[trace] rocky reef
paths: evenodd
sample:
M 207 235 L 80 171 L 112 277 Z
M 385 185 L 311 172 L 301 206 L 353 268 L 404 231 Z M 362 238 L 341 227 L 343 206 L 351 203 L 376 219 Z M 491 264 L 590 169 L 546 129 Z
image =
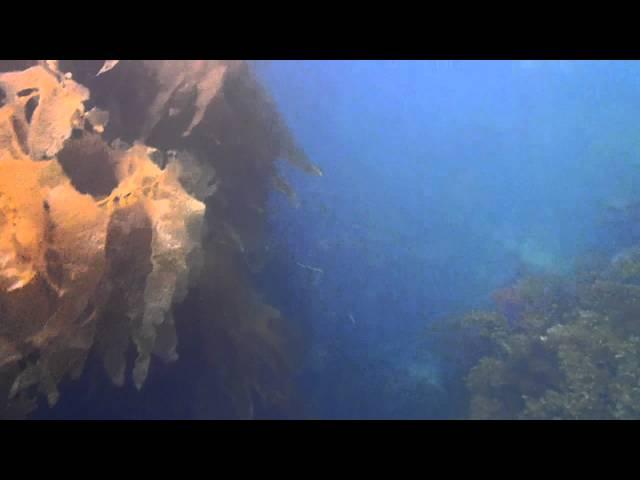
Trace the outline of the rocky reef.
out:
M 633 248 L 615 256 L 612 260 L 584 263 L 574 274 L 558 276 L 544 275 L 526 276 L 493 294 L 496 310 L 471 312 L 449 321 L 447 338 L 457 337 L 458 347 L 464 346 L 465 352 L 460 362 L 462 371 L 466 371 L 466 384 L 469 396 L 469 415 L 476 419 L 634 419 L 640 416 L 640 278 L 640 250 Z
M 297 204 L 295 193 L 277 173 L 276 161 L 282 157 L 311 174 L 322 175 L 296 144 L 269 97 L 260 86 L 247 63 L 237 61 L 0 61 L 0 418 L 22 418 L 35 409 L 41 397 L 56 405 L 63 382 L 80 376 L 88 359 L 100 361 L 115 387 L 131 382 L 141 390 L 155 361 L 174 362 L 179 360 L 181 335 L 197 337 L 206 378 L 227 393 L 238 417 L 252 417 L 255 402 L 270 403 L 287 402 L 298 343 L 291 325 L 254 290 L 250 269 L 262 253 L 266 198 L 273 187 L 285 193 Z M 190 296 L 189 315 L 178 317 L 173 312 Z

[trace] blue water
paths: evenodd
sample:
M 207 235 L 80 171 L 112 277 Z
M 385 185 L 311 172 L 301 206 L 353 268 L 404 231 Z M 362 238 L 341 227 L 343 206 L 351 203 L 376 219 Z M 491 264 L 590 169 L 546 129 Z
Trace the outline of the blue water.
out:
M 294 210 L 279 193 L 272 198 L 272 241 L 288 250 L 281 282 L 271 282 L 270 294 L 288 315 L 311 328 L 311 344 L 298 380 L 312 416 L 320 418 L 449 418 L 465 415 L 456 402 L 456 391 L 445 387 L 453 371 L 441 355 L 442 346 L 424 330 L 445 316 L 488 304 L 491 292 L 523 271 L 570 274 L 578 257 L 590 251 L 614 252 L 619 242 L 602 226 L 605 207 L 637 200 L 640 167 L 640 66 L 637 62 L 517 61 L 257 61 L 256 68 L 300 144 L 325 173 L 324 178 L 309 177 L 282 163 L 281 170 L 297 191 L 303 205 Z

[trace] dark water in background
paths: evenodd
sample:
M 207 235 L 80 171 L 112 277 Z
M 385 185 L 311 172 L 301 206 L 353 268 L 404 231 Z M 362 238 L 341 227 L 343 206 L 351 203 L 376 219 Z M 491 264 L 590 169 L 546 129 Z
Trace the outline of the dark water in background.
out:
M 488 304 L 490 293 L 523 270 L 556 273 L 571 273 L 575 260 L 590 250 L 615 251 L 630 233 L 615 234 L 603 226 L 603 213 L 609 204 L 619 205 L 637 198 L 640 167 L 640 66 L 637 62 L 401 61 L 285 61 L 257 63 L 257 68 L 301 144 L 326 174 L 319 180 L 282 167 L 302 200 L 302 208 L 293 211 L 283 198 L 274 195 L 273 242 L 285 244 L 290 256 L 281 263 L 280 282 L 264 281 L 287 314 L 310 324 L 314 339 L 300 381 L 312 417 L 331 418 L 450 418 L 464 415 L 456 389 L 448 388 L 447 378 L 456 372 L 441 359 L 438 342 L 424 333 L 426 327 L 443 316 Z

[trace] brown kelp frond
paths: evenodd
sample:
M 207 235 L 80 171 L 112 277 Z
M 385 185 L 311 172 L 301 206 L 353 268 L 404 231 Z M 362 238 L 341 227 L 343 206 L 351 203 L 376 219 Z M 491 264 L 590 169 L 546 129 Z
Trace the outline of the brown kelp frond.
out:
M 142 388 L 154 356 L 170 363 L 178 360 L 179 342 L 173 310 L 194 286 L 207 295 L 196 295 L 190 308 L 201 312 L 193 322 L 194 329 L 181 329 L 196 335 L 205 347 L 199 355 L 212 366 L 211 375 L 230 396 L 240 416 L 250 416 L 255 405 L 282 404 L 289 398 L 299 341 L 278 311 L 259 298 L 246 265 L 261 252 L 266 200 L 274 181 L 295 200 L 295 193 L 277 177 L 275 162 L 284 151 L 294 151 L 292 140 L 270 100 L 243 62 L 217 61 L 35 61 L 31 63 L 0 62 L 0 147 L 0 417 L 27 415 L 42 394 L 52 406 L 58 401 L 62 379 L 79 377 L 89 353 L 97 354 L 114 384 L 125 385 L 129 374 L 137 388 Z M 127 369 L 126 354 L 133 343 L 137 356 L 131 372 Z

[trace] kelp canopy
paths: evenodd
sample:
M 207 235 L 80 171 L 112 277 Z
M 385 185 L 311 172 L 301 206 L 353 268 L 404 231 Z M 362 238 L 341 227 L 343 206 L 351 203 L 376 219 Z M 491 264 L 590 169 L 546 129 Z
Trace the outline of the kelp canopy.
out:
M 299 343 L 277 309 L 265 303 L 253 287 L 247 261 L 260 256 L 267 195 L 274 186 L 295 200 L 295 193 L 277 173 L 276 162 L 281 157 L 312 174 L 322 175 L 295 143 L 270 99 L 255 79 L 248 64 L 240 61 L 0 61 L 0 362 L 0 417 L 19 418 L 34 410 L 41 395 L 55 406 L 65 379 L 80 377 L 88 358 L 101 363 L 115 386 L 131 383 L 141 390 L 156 361 L 175 362 L 185 353 L 203 363 L 195 381 L 224 392 L 236 416 L 252 417 L 257 402 L 268 405 L 283 404 L 289 399 L 291 376 Z M 177 307 L 188 313 L 174 316 Z

